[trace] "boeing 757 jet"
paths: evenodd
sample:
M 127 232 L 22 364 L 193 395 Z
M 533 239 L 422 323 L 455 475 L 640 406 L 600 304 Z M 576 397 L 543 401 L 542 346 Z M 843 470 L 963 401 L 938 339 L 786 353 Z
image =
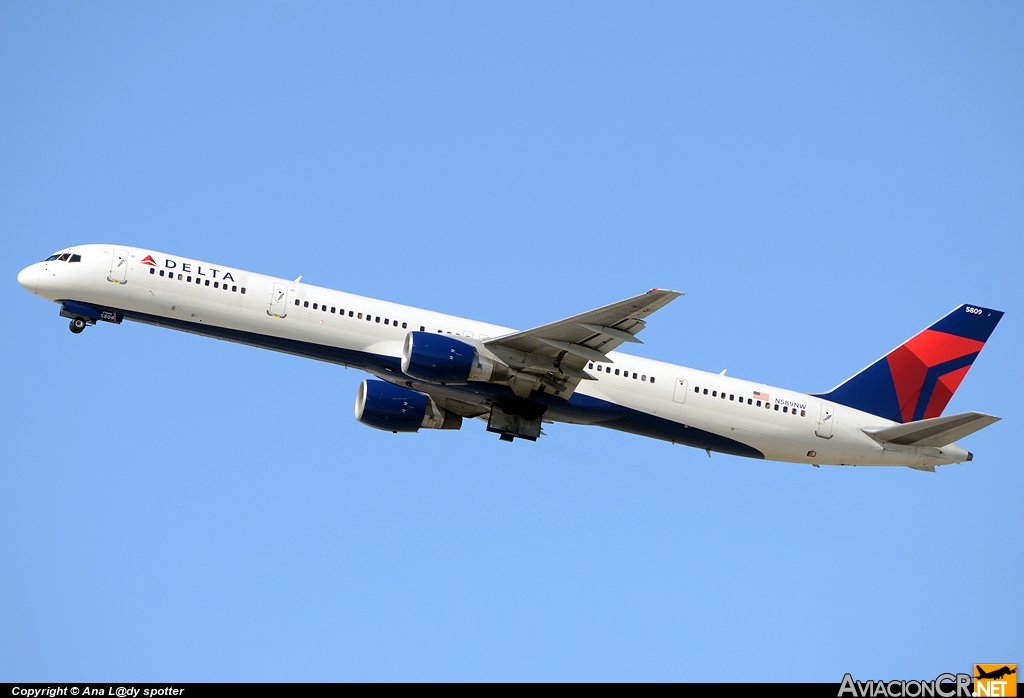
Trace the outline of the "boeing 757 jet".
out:
M 283 352 L 360 369 L 371 375 L 356 390 L 355 416 L 362 424 L 393 432 L 460 428 L 465 418 L 479 418 L 504 441 L 538 439 L 545 421 L 605 427 L 706 450 L 754 458 L 811 464 L 901 466 L 934 472 L 935 466 L 970 461 L 973 455 L 954 442 L 1000 419 L 978 411 L 942 416 L 944 409 L 1004 313 L 975 305 L 963 305 L 828 392 L 809 394 L 616 352 L 622 344 L 635 343 L 652 315 L 682 294 L 661 288 L 575 316 L 522 331 L 311 285 L 144 249 L 113 245 L 80 245 L 63 250 L 22 270 L 17 281 L 29 291 L 57 304 L 75 334 L 99 322 L 119 324 L 125 319 Z

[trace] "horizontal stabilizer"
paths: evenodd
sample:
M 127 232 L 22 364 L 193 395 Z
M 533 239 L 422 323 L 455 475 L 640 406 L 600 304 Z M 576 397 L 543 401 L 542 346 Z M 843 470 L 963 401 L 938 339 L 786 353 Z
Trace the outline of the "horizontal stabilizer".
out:
M 921 420 L 893 426 L 861 429 L 862 431 L 878 441 L 900 445 L 934 447 L 946 446 L 1000 420 L 998 417 L 977 412 L 970 412 Z

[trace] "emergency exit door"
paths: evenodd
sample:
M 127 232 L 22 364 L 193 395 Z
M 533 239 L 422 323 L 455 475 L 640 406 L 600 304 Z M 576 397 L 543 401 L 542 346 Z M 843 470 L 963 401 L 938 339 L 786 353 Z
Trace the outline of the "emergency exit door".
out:
M 682 379 L 676 379 L 673 398 L 675 402 L 684 404 L 688 390 L 688 385 L 686 380 Z
M 834 412 L 834 406 L 827 403 L 822 403 L 818 426 L 816 430 L 816 435 L 823 438 L 830 439 L 833 434 Z
M 272 297 L 268 314 L 274 317 L 282 318 L 286 317 L 287 311 L 288 288 L 285 284 L 273 283 Z
M 120 284 L 125 284 L 127 275 L 128 265 L 128 254 L 126 250 L 115 249 L 113 252 L 110 272 L 108 275 L 108 280 Z

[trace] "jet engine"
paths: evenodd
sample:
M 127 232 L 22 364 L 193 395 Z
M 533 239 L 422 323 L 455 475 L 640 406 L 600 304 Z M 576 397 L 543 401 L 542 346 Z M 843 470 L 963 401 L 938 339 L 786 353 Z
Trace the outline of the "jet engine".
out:
M 451 335 L 412 331 L 406 337 L 403 348 L 401 364 L 402 371 L 408 376 L 425 382 L 441 384 L 464 384 L 471 380 L 499 382 L 509 380 L 509 368 L 497 360 L 488 352 Z
M 417 432 L 420 428 L 443 429 L 461 429 L 462 417 L 440 407 L 427 395 L 383 381 L 375 380 L 363 380 L 359 386 L 355 406 L 355 417 L 359 422 L 378 429 L 394 432 Z

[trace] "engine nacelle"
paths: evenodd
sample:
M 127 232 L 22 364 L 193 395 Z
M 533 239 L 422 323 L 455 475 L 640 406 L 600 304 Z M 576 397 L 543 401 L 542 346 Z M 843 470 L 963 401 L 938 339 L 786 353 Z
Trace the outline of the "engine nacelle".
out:
M 422 428 L 445 429 L 461 429 L 462 417 L 440 407 L 427 395 L 383 381 L 375 380 L 363 380 L 359 386 L 355 406 L 355 417 L 359 422 L 375 428 L 393 432 L 415 432 Z
M 402 371 L 408 376 L 425 382 L 443 384 L 464 384 L 471 380 L 496 382 L 508 379 L 509 373 L 505 365 L 484 354 L 473 345 L 450 335 L 413 331 L 406 336 L 403 348 L 401 364 Z

